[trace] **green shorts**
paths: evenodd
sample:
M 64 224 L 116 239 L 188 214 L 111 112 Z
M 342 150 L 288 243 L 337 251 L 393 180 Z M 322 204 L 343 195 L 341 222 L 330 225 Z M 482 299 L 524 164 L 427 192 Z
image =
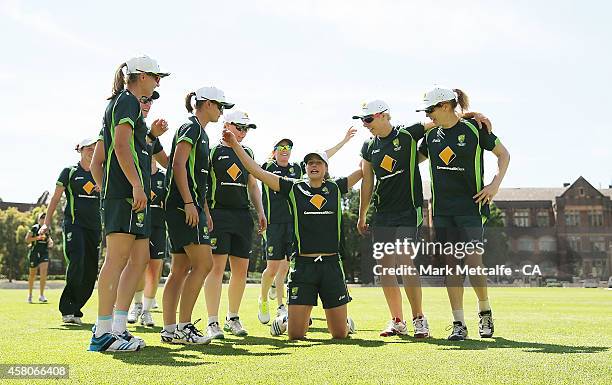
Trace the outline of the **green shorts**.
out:
M 38 267 L 40 263 L 47 262 L 49 262 L 49 257 L 48 253 L 45 253 L 32 250 L 29 254 L 29 266 L 30 268 L 34 268 Z
M 210 238 L 207 225 L 206 216 L 203 210 L 197 206 L 199 222 L 196 227 L 189 226 L 185 221 L 185 214 L 184 209 L 176 207 L 166 207 L 166 222 L 170 243 L 170 252 L 177 254 L 185 254 L 184 246 L 195 244 L 211 245 Z
M 293 247 L 294 227 L 293 223 L 274 223 L 268 225 L 263 239 L 264 243 L 264 254 L 266 260 L 281 260 L 288 259 L 293 253 Z
M 329 309 L 344 305 L 353 300 L 350 296 L 346 285 L 342 262 L 338 255 L 313 257 L 299 256 L 292 257 L 290 264 L 291 267 L 287 286 L 288 288 L 288 305 L 306 305 L 317 306 L 317 296 L 321 299 L 324 309 Z
M 165 227 L 154 226 L 151 231 L 151 235 L 149 239 L 150 259 L 163 259 L 166 255 L 166 240 L 167 240 Z
M 251 247 L 254 225 L 249 209 L 211 209 L 211 215 L 213 222 L 213 230 L 210 235 L 210 240 L 213 254 L 222 255 L 231 255 L 236 257 L 249 259 L 251 252 Z
M 150 237 L 151 231 L 151 210 L 148 204 L 145 210 L 137 213 L 132 210 L 132 198 L 126 198 L 122 199 L 103 199 L 103 214 L 104 234 L 108 235 L 112 233 L 124 233 L 136 235 L 136 239 L 145 239 Z

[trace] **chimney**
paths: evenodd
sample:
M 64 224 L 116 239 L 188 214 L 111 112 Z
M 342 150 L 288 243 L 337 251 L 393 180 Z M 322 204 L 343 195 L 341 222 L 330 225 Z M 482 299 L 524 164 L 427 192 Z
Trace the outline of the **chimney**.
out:
M 566 188 L 570 186 L 570 183 L 566 183 L 568 182 L 564 183 L 563 182 L 563 187 Z

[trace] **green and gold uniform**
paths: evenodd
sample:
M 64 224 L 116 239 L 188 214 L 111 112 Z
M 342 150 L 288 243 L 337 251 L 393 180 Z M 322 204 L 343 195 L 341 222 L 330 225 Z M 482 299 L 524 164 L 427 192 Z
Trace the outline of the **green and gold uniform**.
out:
M 90 171 L 83 170 L 80 163 L 75 166 L 66 168 L 61 171 L 56 184 L 65 188 L 66 206 L 64 211 L 63 234 L 63 243 L 64 255 L 67 263 L 66 278 L 66 285 L 62 292 L 59 304 L 59 309 L 62 315 L 73 315 L 77 317 L 83 317 L 82 308 L 92 295 L 98 273 L 99 250 L 101 238 L 101 225 L 99 212 L 100 204 L 100 195 L 95 189 L 95 182 Z
M 428 132 L 419 149 L 425 155 L 429 157 L 431 178 L 432 204 L 433 221 L 439 241 L 451 241 L 449 232 L 444 229 L 454 228 L 458 233 L 457 241 L 482 241 L 483 228 L 489 214 L 489 204 L 475 203 L 473 196 L 482 190 L 484 173 L 483 160 L 483 150 L 492 151 L 496 145 L 500 143 L 495 135 L 484 130 L 479 130 L 476 121 L 471 119 L 460 119 L 456 125 L 447 129 L 441 127 L 435 128 Z
M 211 149 L 211 169 L 209 181 L 210 187 L 207 197 L 214 226 L 211 236 L 211 246 L 214 254 L 227 254 L 242 258 L 250 258 L 253 230 L 253 220 L 249 211 L 250 202 L 248 196 L 248 172 L 242 164 L 232 148 L 221 144 L 219 144 Z M 243 146 L 249 157 L 254 158 L 253 152 L 250 148 Z
M 292 210 L 297 255 L 291 258 L 288 286 L 288 305 L 316 305 L 319 296 L 325 309 L 341 306 L 351 301 L 346 285 L 342 262 L 338 253 L 341 239 L 341 219 L 342 215 L 341 202 L 342 194 L 348 193 L 348 181 L 346 177 L 335 180 L 327 180 L 318 188 L 311 187 L 308 180 L 293 180 L 283 177 L 279 181 L 281 194 L 289 199 Z M 304 256 L 304 254 L 332 254 L 324 256 Z
M 282 260 L 290 256 L 293 252 L 293 220 L 289 202 L 286 197 L 271 189 L 266 185 L 262 183 L 262 199 L 264 210 L 268 224 L 263 240 L 264 242 L 264 253 L 267 260 Z M 262 165 L 263 169 L 281 177 L 287 177 L 291 179 L 301 179 L 302 175 L 302 169 L 300 164 L 296 163 L 291 163 L 286 166 L 280 166 L 275 160 L 271 160 Z
M 106 109 L 103 121 L 103 136 L 106 156 L 103 186 L 103 218 L 105 234 L 116 233 L 127 233 L 136 235 L 136 239 L 142 239 L 149 238 L 151 230 L 149 203 L 143 211 L 137 212 L 132 211 L 133 195 L 133 188 L 119 165 L 115 151 L 115 128 L 121 124 L 129 124 L 133 130 L 129 143 L 135 167 L 146 196 L 150 197 L 150 177 L 151 161 L 150 148 L 146 141 L 147 127 L 143 118 L 138 100 L 130 91 L 125 90 L 111 99 Z
M 190 116 L 187 122 L 180 127 L 175 134 L 169 159 L 169 167 L 166 177 L 166 184 L 168 189 L 165 200 L 166 220 L 170 244 L 171 253 L 185 253 L 184 246 L 192 244 L 199 244 L 210 245 L 210 239 L 204 209 L 208 183 L 208 177 L 210 166 L 209 138 L 196 116 Z M 185 221 L 185 204 L 178 189 L 172 167 L 175 155 L 176 147 L 181 142 L 186 142 L 192 145 L 186 165 L 187 179 L 191 199 L 198 212 L 199 221 L 197 227 L 190 227 Z
M 48 237 L 45 235 L 43 235 L 44 239 L 31 242 L 29 246 L 30 250 L 28 254 L 30 268 L 36 268 L 40 263 L 49 261 L 48 246 Z M 40 228 L 40 224 L 35 224 L 31 227 L 30 231 L 33 236 L 37 236 Z

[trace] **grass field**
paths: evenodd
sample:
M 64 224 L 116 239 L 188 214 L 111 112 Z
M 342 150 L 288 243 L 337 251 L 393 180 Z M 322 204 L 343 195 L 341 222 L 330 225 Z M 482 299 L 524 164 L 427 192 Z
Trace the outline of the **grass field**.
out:
M 466 319 L 472 340 L 461 342 L 446 341 L 450 316 L 444 288 L 424 288 L 425 305 L 433 337 L 422 341 L 398 337 L 383 339 L 377 335 L 387 320 L 386 306 L 380 288 L 355 288 L 350 291 L 354 299 L 348 311 L 356 321 L 358 332 L 347 341 L 330 341 L 320 307 L 316 309 L 308 341 L 288 342 L 286 336 L 272 338 L 267 327 L 257 321 L 257 289 L 248 287 L 240 316 L 251 335 L 245 338 L 226 337 L 224 341 L 217 340 L 207 346 L 191 347 L 162 345 L 159 340 L 159 328 L 129 327 L 134 333 L 144 338 L 149 346 L 137 353 L 109 354 L 91 353 L 86 350 L 95 313 L 95 300 L 85 308 L 84 327 L 62 326 L 57 308 L 60 290 L 49 290 L 49 304 L 25 304 L 26 292 L 22 290 L 0 290 L 0 324 L 6 326 L 0 337 L 0 363 L 70 364 L 70 378 L 57 383 L 190 383 L 194 384 L 215 383 L 239 384 L 307 383 L 311 384 L 334 383 L 386 383 L 453 384 L 472 383 L 537 384 L 565 383 L 612 384 L 612 291 L 599 289 L 527 288 L 495 288 L 490 291 L 496 324 L 496 338 L 484 340 L 477 338 L 477 319 L 475 298 L 471 290 L 466 292 Z M 194 318 L 204 317 L 203 296 L 200 297 Z M 48 383 L 48 380 L 29 380 L 28 383 Z M 226 311 L 226 298 L 224 293 L 221 310 Z M 161 325 L 161 311 L 153 315 Z

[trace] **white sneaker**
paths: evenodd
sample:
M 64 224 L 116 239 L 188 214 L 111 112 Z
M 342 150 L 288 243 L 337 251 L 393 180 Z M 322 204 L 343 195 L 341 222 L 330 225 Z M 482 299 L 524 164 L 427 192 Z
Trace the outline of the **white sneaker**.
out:
M 425 316 L 423 315 L 424 316 L 420 316 L 413 319 L 414 335 L 415 338 L 425 338 L 429 337 L 429 329 L 428 322 Z
M 83 323 L 81 317 L 74 317 L 73 319 L 73 323 L 77 324 L 78 325 L 83 325 Z
M 224 334 L 220 327 L 218 322 L 214 322 L 210 324 L 209 324 L 207 328 L 207 335 L 212 339 L 224 339 Z
M 143 304 L 141 303 L 134 303 L 131 308 L 128 314 L 127 321 L 127 322 L 131 324 L 136 323 L 138 319 L 142 313 L 143 309 Z
M 133 342 L 137 342 L 140 348 L 144 348 L 146 345 L 145 341 L 141 338 L 133 335 L 127 330 L 126 330 L 121 334 L 118 336 L 120 337 L 126 341 L 131 343 Z
M 271 335 L 274 336 L 278 336 L 284 334 L 287 329 L 287 317 L 285 316 L 279 316 L 274 319 L 271 324 L 270 331 Z
M 160 334 L 162 344 L 163 343 L 174 343 L 173 340 L 174 336 L 174 332 L 171 332 L 164 329 L 163 328 Z
M 74 315 L 70 314 L 71 315 L 63 315 L 62 317 L 62 321 L 63 323 L 72 324 L 76 324 Z
M 159 307 L 157 303 L 155 298 L 153 298 L 152 303 L 151 309 L 158 309 Z
M 46 297 L 44 295 L 40 295 L 39 298 L 39 302 L 43 303 L 47 303 L 48 301 Z
M 347 320 L 348 330 L 348 334 L 355 334 L 356 330 L 356 326 L 355 323 L 351 317 L 348 317 Z
M 268 301 L 262 301 L 261 296 L 258 300 L 259 307 L 258 308 L 258 317 L 259 321 L 263 324 L 267 324 L 270 320 Z
M 269 290 L 268 292 L 268 296 L 270 300 L 275 300 L 277 297 L 277 290 L 275 286 L 276 285 L 272 285 Z
M 239 317 L 233 317 L 230 319 L 226 319 L 224 327 L 224 331 L 229 332 L 236 336 L 244 336 L 248 335 L 248 333 L 246 329 L 244 329 L 239 319 Z
M 150 311 L 144 311 L 142 312 L 141 319 L 141 325 L 151 327 L 155 326 L 155 324 Z
M 277 309 L 277 317 L 280 316 L 286 316 L 288 315 L 288 311 L 287 307 L 283 304 L 281 304 Z
M 183 329 L 177 329 L 175 330 L 172 342 L 177 344 L 202 345 L 211 343 L 212 338 L 208 336 L 203 335 L 192 323 L 188 323 Z M 196 324 L 199 320 L 195 322 Z
M 27 299 L 27 302 L 31 304 L 32 303 L 33 303 L 32 299 L 32 295 L 29 295 Z
M 484 311 L 479 313 L 479 333 L 481 338 L 492 338 L 494 331 L 494 324 L 491 310 L 487 310 L 489 311 Z
M 95 332 L 92 336 L 90 344 L 88 351 L 107 352 L 130 352 L 137 351 L 141 348 L 138 341 L 127 341 L 120 336 L 112 333 L 105 333 L 99 337 L 95 337 Z
M 407 326 L 405 321 L 402 321 L 397 318 L 395 319 L 391 319 L 388 324 L 386 329 L 381 332 L 379 336 L 386 337 L 396 335 L 404 335 L 408 334 Z

